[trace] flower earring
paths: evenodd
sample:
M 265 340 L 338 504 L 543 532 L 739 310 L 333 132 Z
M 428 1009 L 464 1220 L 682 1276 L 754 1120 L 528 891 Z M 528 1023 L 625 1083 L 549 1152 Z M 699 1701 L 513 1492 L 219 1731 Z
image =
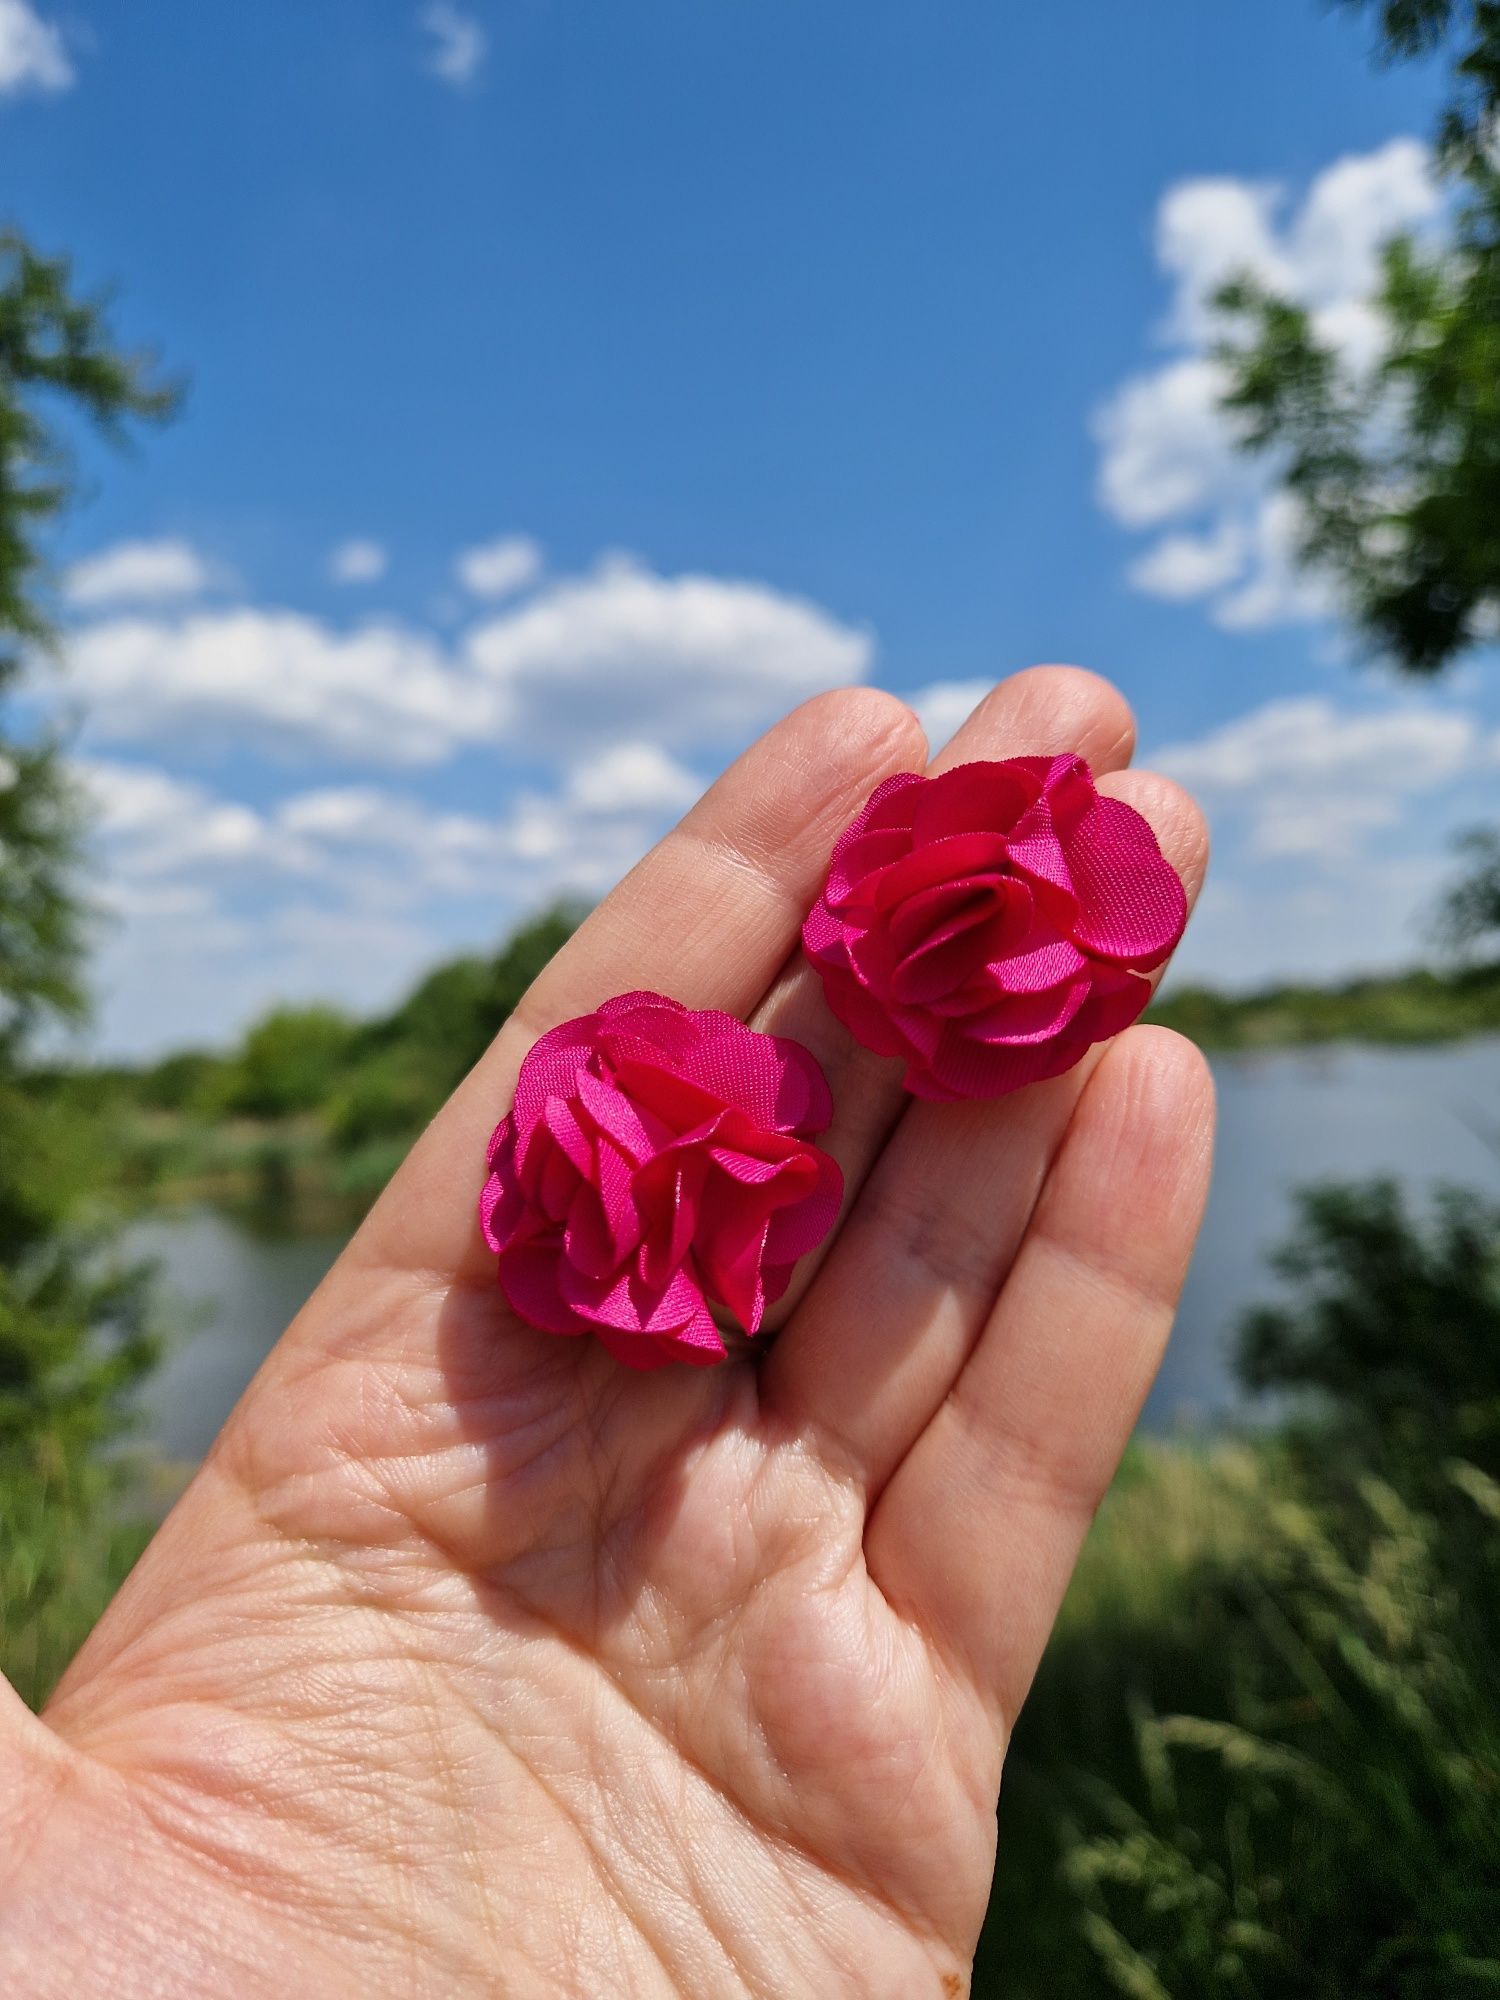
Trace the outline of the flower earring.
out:
M 829 1125 L 833 1103 L 821 1068 L 800 1043 L 754 1031 L 720 1011 L 692 1011 L 661 995 L 636 991 L 543 1034 L 522 1063 L 512 1109 L 492 1136 L 480 1214 L 485 1240 L 498 1257 L 500 1286 L 518 1315 L 540 1329 L 563 1335 L 593 1334 L 622 1362 L 644 1370 L 674 1360 L 711 1365 L 727 1356 L 711 1307 L 727 1308 L 753 1336 L 767 1307 L 786 1290 L 795 1262 L 825 1239 L 843 1198 L 841 1170 L 809 1140 Z
M 1072 1067 L 1091 1044 L 1116 1035 L 1136 1019 L 1151 993 L 1144 974 L 1168 958 L 1187 921 L 1184 889 L 1145 819 L 1125 803 L 1098 794 L 1088 764 L 1074 755 L 967 763 L 932 779 L 906 772 L 880 785 L 834 847 L 824 891 L 803 927 L 804 947 L 821 976 L 830 1008 L 867 1049 L 906 1061 L 905 1087 L 919 1097 L 946 1100 L 996 1097 Z

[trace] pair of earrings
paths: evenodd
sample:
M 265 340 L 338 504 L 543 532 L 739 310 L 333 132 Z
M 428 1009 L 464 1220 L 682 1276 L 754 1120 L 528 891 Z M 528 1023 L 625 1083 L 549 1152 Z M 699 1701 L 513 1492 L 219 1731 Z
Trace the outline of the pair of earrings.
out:
M 798 1262 L 824 1239 L 838 1217 L 844 1186 L 836 1163 L 811 1141 L 832 1122 L 832 1096 L 820 1066 L 804 1045 L 650 992 L 624 994 L 542 1036 L 522 1062 L 513 1107 L 492 1136 L 480 1220 L 508 1303 L 531 1325 L 562 1335 L 592 1334 L 626 1365 L 715 1364 L 727 1355 L 712 1309 L 729 1313 L 753 1336 Z M 1186 924 L 1185 891 L 1142 815 L 1097 791 L 1087 764 L 1064 754 L 965 764 L 934 778 L 903 772 L 880 785 L 835 844 L 823 890 L 801 933 L 831 1009 L 866 1049 L 905 1062 L 904 1088 L 927 1099 L 993 1098 L 1064 1071 L 1137 1018 L 1151 991 L 1146 974 L 1169 956 Z

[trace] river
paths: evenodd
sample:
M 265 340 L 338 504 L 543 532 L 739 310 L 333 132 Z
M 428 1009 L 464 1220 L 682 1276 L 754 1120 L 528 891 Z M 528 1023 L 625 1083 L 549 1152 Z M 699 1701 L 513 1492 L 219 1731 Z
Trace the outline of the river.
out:
M 1235 1323 L 1244 1306 L 1272 1292 L 1265 1254 L 1288 1227 L 1292 1187 L 1319 1178 L 1390 1172 L 1420 1191 L 1445 1178 L 1500 1192 L 1500 1040 L 1409 1050 L 1344 1047 L 1221 1059 L 1214 1064 L 1222 1114 L 1214 1186 L 1169 1355 L 1144 1415 L 1147 1428 L 1164 1430 L 1232 1410 L 1236 1395 L 1229 1357 Z M 176 1329 L 166 1358 L 144 1390 L 144 1435 L 172 1459 L 199 1457 L 269 1347 L 320 1279 L 341 1245 L 337 1237 L 264 1237 L 212 1211 L 139 1223 L 130 1233 L 132 1249 L 157 1259 Z

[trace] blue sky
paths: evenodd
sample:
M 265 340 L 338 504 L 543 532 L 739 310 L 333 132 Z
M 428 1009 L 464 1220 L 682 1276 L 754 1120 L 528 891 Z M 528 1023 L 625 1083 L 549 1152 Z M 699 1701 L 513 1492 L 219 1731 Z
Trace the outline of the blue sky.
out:
M 383 1004 L 433 955 L 485 940 L 561 884 L 600 888 L 754 729 L 801 692 L 846 677 L 875 678 L 951 720 L 973 683 L 1038 658 L 1075 659 L 1113 674 L 1137 705 L 1145 745 L 1206 791 L 1222 861 L 1188 969 L 1236 983 L 1291 970 L 1323 974 L 1410 957 L 1452 826 L 1474 816 L 1498 768 L 1494 690 L 1477 670 L 1423 698 L 1347 662 L 1320 597 L 1286 571 L 1286 525 L 1225 449 L 1206 389 L 1201 297 L 1232 252 L 1302 290 L 1357 355 L 1370 247 L 1394 226 L 1442 226 L 1420 145 L 1437 102 L 1431 74 L 1370 70 L 1363 26 L 1304 1 L 1095 0 L 1063 9 L 800 0 L 323 0 L 251 10 L 160 0 L 0 0 L 0 177 L 9 214 L 41 247 L 69 251 L 85 285 L 117 284 L 116 325 L 191 378 L 180 420 L 122 461 L 82 447 L 87 493 L 58 547 L 72 701 L 85 717 L 77 752 L 100 804 L 107 924 L 98 972 L 104 1047 L 220 1039 L 276 993 Z

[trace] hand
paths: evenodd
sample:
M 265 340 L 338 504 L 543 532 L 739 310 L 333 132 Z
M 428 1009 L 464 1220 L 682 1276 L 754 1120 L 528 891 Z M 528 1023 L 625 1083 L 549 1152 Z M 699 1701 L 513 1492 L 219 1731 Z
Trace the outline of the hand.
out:
M 854 1046 L 793 954 L 833 838 L 877 781 L 925 762 L 918 724 L 893 697 L 854 691 L 809 702 L 750 751 L 581 928 L 429 1130 L 244 1397 L 206 1462 L 38 1721 L 0 1689 L 0 1992 L 29 2000 L 420 1996 L 804 1996 L 899 2000 L 963 1993 L 989 1887 L 1002 1754 L 1084 1535 L 1158 1363 L 1204 1199 L 1213 1111 L 1202 1060 L 1170 1033 L 1138 1027 L 1069 1075 L 992 1104 L 932 1105 L 903 1099 L 898 1068 Z M 784 1303 L 771 1350 L 707 1370 L 624 1371 L 593 1343 L 538 1334 L 509 1316 L 474 1221 L 487 1138 L 535 1036 L 616 992 L 645 985 L 803 1039 L 827 1068 L 838 1112 L 827 1141 L 849 1183 L 842 1229 Z M 1148 818 L 1193 893 L 1206 849 L 1197 812 L 1166 780 L 1125 773 L 1131 719 L 1108 685 L 1070 669 L 1039 669 L 1002 683 L 938 762 L 1073 748 Z

